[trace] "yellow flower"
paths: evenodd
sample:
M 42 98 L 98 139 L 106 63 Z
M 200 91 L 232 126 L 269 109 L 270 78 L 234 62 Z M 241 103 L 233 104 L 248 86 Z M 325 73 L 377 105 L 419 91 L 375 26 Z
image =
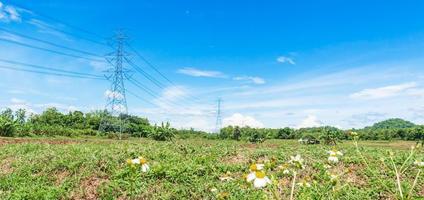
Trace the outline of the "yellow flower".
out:
M 264 166 L 264 164 L 252 164 L 249 168 L 250 171 L 253 172 L 263 170 Z

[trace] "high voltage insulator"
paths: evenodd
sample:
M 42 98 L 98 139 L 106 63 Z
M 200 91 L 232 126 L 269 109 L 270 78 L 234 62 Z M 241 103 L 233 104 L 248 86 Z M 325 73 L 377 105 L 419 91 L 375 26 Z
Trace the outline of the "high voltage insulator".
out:
M 126 91 L 124 83 L 124 79 L 128 71 L 124 65 L 124 60 L 126 60 L 126 56 L 128 56 L 124 49 L 125 39 L 126 41 L 127 37 L 122 31 L 118 31 L 115 35 L 113 45 L 116 50 L 113 52 L 107 55 L 106 59 L 113 67 L 106 71 L 109 73 L 106 77 L 111 83 L 110 90 L 106 91 L 107 101 L 105 108 L 106 113 L 107 111 L 106 117 L 103 117 L 102 121 L 99 128 L 100 132 L 109 131 L 118 132 L 120 140 L 122 133 L 125 131 L 126 123 L 125 117 L 126 118 L 128 114 L 128 110 L 126 98 Z

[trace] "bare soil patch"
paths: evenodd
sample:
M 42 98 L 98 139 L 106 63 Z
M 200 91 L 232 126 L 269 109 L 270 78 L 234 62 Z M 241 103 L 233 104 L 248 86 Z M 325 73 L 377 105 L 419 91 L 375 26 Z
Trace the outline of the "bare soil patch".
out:
M 227 164 L 239 164 L 246 163 L 247 161 L 246 157 L 243 155 L 239 153 L 238 153 L 235 155 L 227 156 L 222 158 L 221 162 Z
M 82 191 L 83 192 L 74 193 L 71 198 L 71 199 L 76 200 L 93 200 L 98 199 L 98 194 L 97 190 L 100 185 L 108 181 L 108 179 L 99 177 L 92 176 L 94 177 L 90 177 L 82 181 L 80 185 L 80 191 Z
M 55 175 L 54 175 L 56 179 L 55 184 L 56 185 L 58 186 L 62 184 L 64 181 L 70 174 L 69 172 L 65 170 L 62 170 L 57 172 L 56 171 Z
M 12 157 L 8 157 L 4 159 L 2 159 L 4 160 L 0 162 L 0 174 L 9 174 L 13 172 L 13 169 L 12 164 L 14 160 L 14 158 Z

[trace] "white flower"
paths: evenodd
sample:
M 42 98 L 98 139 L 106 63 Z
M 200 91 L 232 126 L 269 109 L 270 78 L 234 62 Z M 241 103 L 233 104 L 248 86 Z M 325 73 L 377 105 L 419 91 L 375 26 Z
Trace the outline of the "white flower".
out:
M 211 188 L 210 191 L 214 193 L 218 191 L 218 189 L 216 188 Z
M 131 165 L 141 164 L 140 163 L 140 159 L 136 158 L 138 159 L 131 159 L 127 160 L 127 163 Z
M 419 167 L 424 167 L 424 161 L 419 161 L 417 160 L 413 163 Z
M 291 156 L 291 158 L 289 162 L 290 163 L 297 163 L 295 162 L 299 163 L 302 163 L 303 161 L 303 160 L 300 155 L 295 155 L 297 156 Z
M 338 163 L 339 160 L 338 157 L 334 156 L 330 156 L 328 159 L 329 162 L 334 163 Z
M 330 150 L 332 151 L 328 151 L 326 152 L 330 154 L 330 156 L 343 156 L 343 153 L 339 151 L 335 150 Z
M 266 176 L 264 172 L 256 172 L 255 178 L 256 177 L 253 182 L 254 187 L 257 188 L 262 188 L 266 186 L 267 184 L 271 184 L 271 180 Z
M 302 169 L 304 168 L 303 163 L 304 160 L 302 159 L 300 155 L 295 155 L 297 156 L 291 156 L 291 158 L 288 163 L 292 165 L 296 168 Z
M 141 167 L 142 172 L 146 172 L 150 170 L 150 167 L 146 164 L 142 164 Z
M 150 169 L 147 163 L 147 160 L 145 158 L 141 157 L 134 159 L 129 159 L 128 158 L 127 163 L 132 166 L 139 165 L 141 165 L 141 170 L 142 172 L 146 172 Z
M 249 173 L 246 177 L 246 181 L 249 182 L 250 182 L 256 179 L 256 172 L 253 172 Z
M 287 175 L 291 173 L 290 170 L 286 169 L 283 171 L 283 174 Z

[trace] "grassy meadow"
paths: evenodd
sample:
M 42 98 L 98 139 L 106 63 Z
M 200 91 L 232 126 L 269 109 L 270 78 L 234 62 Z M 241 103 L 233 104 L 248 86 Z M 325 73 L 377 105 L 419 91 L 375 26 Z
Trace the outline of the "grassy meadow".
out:
M 328 151 L 334 147 L 321 144 L 317 145 L 301 145 L 295 140 L 268 140 L 259 144 L 253 144 L 241 141 L 223 140 L 211 140 L 198 138 L 186 139 L 177 139 L 171 142 L 160 142 L 149 139 L 140 139 L 116 140 L 89 138 L 74 139 L 64 138 L 49 139 L 45 138 L 0 138 L 0 199 L 289 199 L 292 187 L 293 174 L 284 174 L 278 166 L 283 165 L 293 156 L 299 154 L 303 159 L 304 168 L 298 170 L 293 193 L 293 199 L 424 199 L 424 175 L 415 176 L 419 169 L 412 163 L 417 159 L 424 159 L 423 149 L 415 149 L 413 155 L 409 156 L 414 142 L 396 141 L 390 142 L 360 141 L 358 150 L 351 140 L 337 144 L 337 149 L 343 153 L 338 164 L 328 164 Z M 253 163 L 265 163 L 265 174 L 271 179 L 272 183 L 261 189 L 256 189 L 244 179 L 249 172 L 249 166 Z M 151 170 L 144 174 L 139 168 L 128 165 L 127 159 L 144 156 Z M 400 175 L 398 184 L 393 162 L 398 170 L 405 172 Z M 389 159 L 392 151 L 393 163 Z M 415 181 L 416 187 L 410 190 Z M 399 185 L 402 191 L 402 197 L 399 192 Z

